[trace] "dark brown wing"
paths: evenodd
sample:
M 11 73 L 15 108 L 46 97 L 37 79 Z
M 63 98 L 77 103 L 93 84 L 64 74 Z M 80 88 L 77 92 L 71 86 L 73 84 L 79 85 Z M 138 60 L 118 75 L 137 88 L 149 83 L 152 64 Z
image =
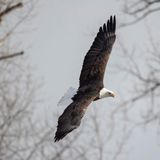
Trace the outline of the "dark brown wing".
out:
M 93 91 L 89 90 L 85 90 L 82 94 L 82 92 L 77 92 L 78 98 L 71 103 L 64 111 L 62 115 L 59 117 L 58 121 L 57 130 L 54 138 L 55 142 L 60 140 L 64 137 L 70 132 L 78 127 L 79 127 L 82 118 L 85 113 L 86 110 L 89 104 L 94 100 L 98 93 L 98 92 Z
M 111 16 L 109 20 L 107 22 L 107 27 L 105 23 L 102 28 L 101 26 L 99 30 L 99 31 L 90 49 L 86 55 L 84 60 L 83 65 L 80 76 L 80 83 L 79 88 L 89 84 L 94 81 L 98 81 L 102 83 L 103 85 L 103 79 L 106 65 L 108 61 L 112 48 L 113 45 L 116 37 L 115 33 L 116 27 L 116 18 Z

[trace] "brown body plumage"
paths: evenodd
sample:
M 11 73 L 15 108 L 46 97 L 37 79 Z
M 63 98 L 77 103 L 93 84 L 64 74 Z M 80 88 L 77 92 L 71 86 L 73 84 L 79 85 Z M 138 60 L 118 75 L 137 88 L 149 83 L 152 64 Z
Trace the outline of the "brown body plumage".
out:
M 58 121 L 57 130 L 55 136 L 55 141 L 58 141 L 64 137 L 70 132 L 78 127 L 79 127 L 82 118 L 89 104 L 93 101 L 99 99 L 99 94 L 101 90 L 104 86 L 103 85 L 103 81 L 105 69 L 112 49 L 112 47 L 116 38 L 115 32 L 116 28 L 116 18 L 111 16 L 109 20 L 107 22 L 107 26 L 105 23 L 102 28 L 101 26 L 94 41 L 91 47 L 87 53 L 84 60 L 83 65 L 80 76 L 79 83 L 79 87 L 77 92 L 72 99 L 73 101 L 64 111 L 62 115 L 59 117 Z

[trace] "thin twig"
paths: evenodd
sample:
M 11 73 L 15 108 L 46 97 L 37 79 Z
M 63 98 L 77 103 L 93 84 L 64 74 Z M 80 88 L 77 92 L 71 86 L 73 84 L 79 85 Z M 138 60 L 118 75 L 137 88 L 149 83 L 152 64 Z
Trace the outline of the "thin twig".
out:
M 12 11 L 18 8 L 23 7 L 23 4 L 20 2 L 12 6 L 8 7 L 3 11 L 0 13 L 0 21 L 1 21 L 3 17 Z
M 3 60 L 13 58 L 17 56 L 23 55 L 24 53 L 24 51 L 23 51 L 16 53 L 8 55 L 7 55 L 0 57 L 0 61 Z
M 142 20 L 146 17 L 152 13 L 160 11 L 160 7 L 156 7 L 158 8 L 150 9 L 150 10 L 145 12 L 140 16 L 134 20 L 129 22 L 120 24 L 119 27 L 119 28 L 129 26 L 137 23 Z

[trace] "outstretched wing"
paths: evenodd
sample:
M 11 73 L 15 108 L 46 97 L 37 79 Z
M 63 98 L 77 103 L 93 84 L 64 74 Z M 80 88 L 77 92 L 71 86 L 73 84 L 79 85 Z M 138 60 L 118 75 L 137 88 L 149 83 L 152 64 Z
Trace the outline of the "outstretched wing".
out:
M 84 60 L 83 65 L 81 72 L 79 82 L 80 80 L 79 88 L 81 88 L 83 86 L 90 84 L 90 82 L 93 82 L 93 80 L 101 82 L 103 85 L 103 80 L 105 69 L 107 63 L 114 43 L 116 38 L 115 32 L 116 28 L 116 18 L 111 16 L 109 20 L 107 22 L 107 27 L 105 23 L 102 28 L 101 26 L 91 47 L 86 55 Z
M 80 92 L 77 93 L 78 97 L 76 100 L 75 100 L 67 107 L 59 118 L 58 121 L 57 129 L 54 140 L 56 141 L 54 142 L 58 141 L 64 137 L 70 132 L 78 127 L 79 127 L 82 118 L 85 113 L 86 110 L 89 104 L 97 97 L 98 91 L 94 92 L 96 91 L 89 92 L 85 91 L 84 93 Z

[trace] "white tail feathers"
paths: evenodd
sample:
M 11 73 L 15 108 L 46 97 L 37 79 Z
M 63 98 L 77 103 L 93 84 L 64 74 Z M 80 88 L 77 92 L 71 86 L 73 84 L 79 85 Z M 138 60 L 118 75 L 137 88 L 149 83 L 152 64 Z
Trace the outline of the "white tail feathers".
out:
M 62 96 L 57 105 L 60 106 L 64 106 L 65 104 L 65 106 L 70 104 L 71 102 L 72 104 L 72 99 L 71 98 L 76 94 L 77 90 L 75 88 L 71 87 L 66 91 L 67 92 L 63 95 L 65 96 Z

